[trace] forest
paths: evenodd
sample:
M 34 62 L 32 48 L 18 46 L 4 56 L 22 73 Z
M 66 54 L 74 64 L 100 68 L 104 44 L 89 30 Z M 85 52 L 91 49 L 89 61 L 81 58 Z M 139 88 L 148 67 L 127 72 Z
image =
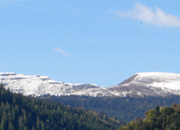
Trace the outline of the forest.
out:
M 122 98 L 114 97 L 111 98 L 107 97 L 97 97 L 75 96 L 61 96 L 57 98 L 49 96 L 45 96 L 40 99 L 31 97 L 26 97 L 20 94 L 16 94 L 12 93 L 4 88 L 3 85 L 0 85 L 0 130 L 117 130 L 115 129 L 124 130 L 180 130 L 180 104 L 175 103 L 170 107 L 171 102 L 179 102 L 179 96 L 159 97 L 126 97 Z M 120 121 L 106 115 L 105 113 L 107 113 L 116 117 L 120 116 Z M 100 112 L 91 111 L 92 109 L 93 109 Z M 150 108 L 154 106 L 154 109 Z M 60 105 L 60 103 L 63 104 L 65 105 Z M 70 107 L 73 106 L 74 108 Z
M 44 101 L 34 98 L 30 97 L 26 97 L 20 94 L 14 94 L 12 93 L 8 90 L 4 89 L 3 85 L 0 85 L 0 130 L 113 130 L 119 128 L 120 124 L 122 123 L 118 121 L 113 118 L 109 117 L 102 113 L 99 113 L 91 111 L 84 110 L 84 108 L 83 107 L 79 108 L 73 108 L 60 105 L 57 103 L 48 101 Z
M 56 97 L 58 96 L 51 96 L 47 95 L 39 98 L 42 98 L 40 99 L 54 101 L 67 106 L 76 107 L 84 107 L 84 109 L 89 110 L 93 110 L 98 112 L 103 113 L 107 115 L 115 118 L 122 122 L 124 121 L 127 122 L 131 121 L 137 118 L 142 118 L 144 117 L 144 113 L 149 110 L 152 109 L 158 105 L 161 106 L 170 106 L 174 103 L 179 103 L 180 101 L 180 96 L 157 97 L 145 96 L 147 97 L 101 97 L 81 96 L 62 96 Z
M 180 130 L 180 104 L 176 105 L 177 104 L 173 104 L 172 107 L 162 107 L 156 106 L 155 109 L 150 110 L 145 113 L 146 117 L 144 119 L 138 118 L 136 120 L 129 123 L 125 126 L 120 127 L 120 129 L 118 130 Z

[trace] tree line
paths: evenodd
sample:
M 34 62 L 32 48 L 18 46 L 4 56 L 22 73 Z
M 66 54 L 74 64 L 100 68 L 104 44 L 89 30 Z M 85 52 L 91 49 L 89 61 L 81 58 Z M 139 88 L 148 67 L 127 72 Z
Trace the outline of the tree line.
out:
M 176 105 L 177 104 L 173 104 L 172 107 L 162 107 L 156 106 L 156 108 L 151 110 L 147 111 L 145 115 L 147 116 L 143 119 L 139 118 L 134 121 L 133 121 L 129 123 L 125 126 L 120 127 L 119 130 L 180 130 L 180 104 Z
M 3 85 L 0 85 L 0 130 L 113 130 L 119 127 L 120 126 L 120 122 L 114 119 L 109 117 L 104 114 L 91 111 L 85 111 L 82 107 L 80 108 L 73 108 L 60 105 L 57 103 L 48 101 L 44 101 L 34 98 L 30 97 L 26 97 L 20 94 L 14 94 L 12 93 L 8 90 L 4 89 Z
M 137 117 L 142 118 L 144 117 L 144 113 L 148 110 L 152 109 L 158 105 L 161 106 L 170 106 L 174 103 L 179 103 L 180 101 L 180 96 L 175 96 L 175 95 L 164 97 L 153 97 L 149 96 L 141 97 L 101 97 L 81 96 L 72 96 L 74 95 L 68 96 L 53 96 L 47 95 L 39 98 L 41 98 L 41 99 L 53 101 L 57 102 L 63 105 L 74 107 L 83 107 L 88 110 L 93 110 L 99 112 L 104 113 L 109 116 L 113 117 L 121 121 L 122 123 L 123 121 L 127 122 L 131 121 L 137 118 Z

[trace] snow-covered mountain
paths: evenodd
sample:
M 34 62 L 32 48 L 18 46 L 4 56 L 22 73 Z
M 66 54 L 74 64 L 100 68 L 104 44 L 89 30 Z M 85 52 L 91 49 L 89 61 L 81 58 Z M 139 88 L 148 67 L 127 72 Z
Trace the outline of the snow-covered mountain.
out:
M 159 96 L 176 95 L 180 95 L 180 74 L 168 73 L 149 72 L 151 73 L 138 73 L 136 74 L 119 84 L 108 88 L 104 88 L 93 84 L 74 84 L 62 82 L 58 82 L 50 79 L 49 77 L 45 76 L 35 75 L 37 76 L 30 76 L 22 74 L 8 73 L 0 73 L 0 82 L 3 83 L 5 88 L 9 88 L 10 90 L 11 91 L 17 93 L 21 93 L 28 96 L 29 95 L 35 96 L 52 95 L 58 96 L 59 95 L 76 95 L 97 96 L 118 96 L 122 97 L 127 96 Z
M 180 74 L 170 73 L 151 72 L 147 72 L 149 73 L 138 73 L 132 76 L 121 83 L 115 86 L 108 88 L 109 91 L 114 92 L 112 93 L 118 96 L 128 96 L 126 95 L 133 96 L 159 96 L 176 95 L 180 95 Z
M 11 89 L 9 90 L 16 93 L 21 93 L 27 96 L 31 95 L 33 96 L 52 95 L 58 96 L 59 95 L 78 95 L 97 96 L 112 96 L 112 94 L 104 88 L 93 84 L 74 84 L 62 82 L 58 82 L 50 79 L 49 77 L 45 76 L 35 75 L 37 76 L 30 76 L 22 74 L 8 73 L 0 73 L 0 83 L 3 83 L 5 88 L 7 89 L 7 88 Z

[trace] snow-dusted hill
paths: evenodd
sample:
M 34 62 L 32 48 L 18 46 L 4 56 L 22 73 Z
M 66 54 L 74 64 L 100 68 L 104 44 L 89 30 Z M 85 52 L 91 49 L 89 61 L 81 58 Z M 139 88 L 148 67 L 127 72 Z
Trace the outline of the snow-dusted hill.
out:
M 122 97 L 127 96 L 159 96 L 176 95 L 180 95 L 180 74 L 168 73 L 149 72 L 151 73 L 138 73 L 136 74 L 119 84 L 108 88 L 104 88 L 93 84 L 74 84 L 62 82 L 58 82 L 50 79 L 49 77 L 45 76 L 35 75 L 37 76 L 30 76 L 22 74 L 8 73 L 0 73 L 0 82 L 4 84 L 5 88 L 9 88 L 12 92 L 19 93 L 26 95 L 40 96 L 45 95 L 56 95 L 54 96 L 63 95 L 76 95 L 97 96 L 118 96 Z
M 136 95 L 142 96 L 146 96 L 144 95 L 151 96 L 159 96 L 176 95 L 180 95 L 180 74 L 170 73 L 151 72 L 147 72 L 149 73 L 138 73 L 129 78 L 121 83 L 115 86 L 109 88 L 107 89 L 115 94 L 115 95 L 120 96 L 128 96 L 126 95 L 133 96 L 138 96 Z
M 0 83 L 3 83 L 5 88 L 9 88 L 10 90 L 11 91 L 17 93 L 21 93 L 25 95 L 41 96 L 44 95 L 80 95 L 99 96 L 112 96 L 112 94 L 105 89 L 96 85 L 92 84 L 74 84 L 62 82 L 58 82 L 50 79 L 49 77 L 45 76 L 35 75 L 37 76 L 28 76 L 23 74 L 7 73 L 0 73 Z

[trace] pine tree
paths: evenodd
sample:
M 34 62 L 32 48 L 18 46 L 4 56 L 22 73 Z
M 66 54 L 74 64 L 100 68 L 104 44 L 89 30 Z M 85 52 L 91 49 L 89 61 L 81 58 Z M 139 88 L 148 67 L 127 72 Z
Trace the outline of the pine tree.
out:
M 8 130 L 15 130 L 13 123 L 10 121 L 9 120 L 8 126 Z
M 4 110 L 2 114 L 1 125 L 1 130 L 7 130 L 8 128 L 8 120 L 6 114 L 6 112 Z

